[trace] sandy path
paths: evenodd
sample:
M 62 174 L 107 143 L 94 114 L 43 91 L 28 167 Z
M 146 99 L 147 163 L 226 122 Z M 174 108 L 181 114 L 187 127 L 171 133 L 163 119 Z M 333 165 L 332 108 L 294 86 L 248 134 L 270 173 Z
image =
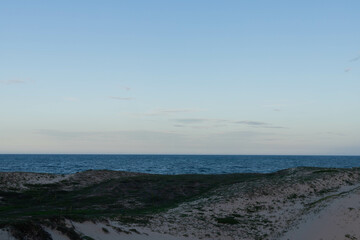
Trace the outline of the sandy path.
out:
M 360 239 L 360 190 L 358 189 L 342 197 L 333 200 L 323 209 L 316 213 L 312 213 L 306 216 L 302 222 L 283 236 L 280 240 L 304 240 L 302 239 L 313 240 L 353 240 Z

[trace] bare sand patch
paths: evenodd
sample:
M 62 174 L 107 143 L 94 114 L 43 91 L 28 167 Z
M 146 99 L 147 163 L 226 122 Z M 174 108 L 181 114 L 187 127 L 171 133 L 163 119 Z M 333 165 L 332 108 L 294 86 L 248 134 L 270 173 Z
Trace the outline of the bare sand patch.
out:
M 333 200 L 328 200 L 323 208 L 316 211 L 314 211 L 303 217 L 302 221 L 288 232 L 280 239 L 284 240 L 299 240 L 306 239 L 311 240 L 326 239 L 347 239 L 351 240 L 360 239 L 360 191 L 357 187 L 355 190 Z

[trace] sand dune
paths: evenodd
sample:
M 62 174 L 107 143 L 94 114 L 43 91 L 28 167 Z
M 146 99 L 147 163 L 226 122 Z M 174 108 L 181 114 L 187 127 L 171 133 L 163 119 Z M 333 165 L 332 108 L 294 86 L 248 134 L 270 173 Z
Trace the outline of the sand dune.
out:
M 312 212 L 304 216 L 299 224 L 295 226 L 280 239 L 284 240 L 301 240 L 306 239 L 310 240 L 327 239 L 347 239 L 351 240 L 360 239 L 360 190 L 358 186 L 352 191 L 350 192 L 331 200 L 329 199 L 321 210 L 317 212 Z
M 293 168 L 269 174 L 190 175 L 165 176 L 107 171 L 90 171 L 69 175 L 57 175 L 22 173 L 0 173 L 0 185 L 2 189 L 0 193 L 1 224 L 0 239 L 27 239 L 62 240 L 93 239 L 100 240 L 123 239 L 137 240 L 150 239 L 178 240 L 187 239 L 222 239 L 226 240 L 239 239 L 268 239 L 295 240 L 360 239 L 360 169 Z M 37 207 L 28 202 L 38 203 Z

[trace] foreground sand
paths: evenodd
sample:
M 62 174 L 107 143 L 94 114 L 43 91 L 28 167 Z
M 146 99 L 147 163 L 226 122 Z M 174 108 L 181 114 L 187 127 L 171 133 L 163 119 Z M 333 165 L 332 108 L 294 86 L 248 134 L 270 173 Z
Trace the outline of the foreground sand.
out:
M 326 206 L 318 212 L 312 212 L 304 216 L 301 222 L 285 234 L 281 239 L 286 240 L 321 239 L 347 239 L 351 240 L 360 239 L 360 189 L 357 187 L 352 191 L 340 197 L 328 201 Z
M 115 239 L 151 240 L 212 239 L 264 239 L 297 240 L 360 239 L 360 169 L 333 169 L 297 168 L 285 170 L 249 181 L 222 186 L 212 190 L 191 201 L 186 201 L 170 209 L 149 216 L 149 221 L 145 223 L 125 223 L 114 217 L 106 219 L 78 222 L 68 219 L 64 223 L 80 235 L 82 239 L 110 240 Z M 116 178 L 136 176 L 139 174 L 105 171 L 91 171 L 77 174 L 61 176 L 57 175 L 22 173 L 0 173 L 3 180 L 0 184 L 1 188 L 5 189 L 17 187 L 21 191 L 25 190 L 28 182 L 40 184 L 56 182 L 75 178 L 82 187 Z M 51 235 L 53 240 L 73 239 L 56 230 L 53 226 L 43 225 L 43 229 Z M 0 232 L 0 239 L 15 239 L 11 233 L 11 227 L 6 225 Z

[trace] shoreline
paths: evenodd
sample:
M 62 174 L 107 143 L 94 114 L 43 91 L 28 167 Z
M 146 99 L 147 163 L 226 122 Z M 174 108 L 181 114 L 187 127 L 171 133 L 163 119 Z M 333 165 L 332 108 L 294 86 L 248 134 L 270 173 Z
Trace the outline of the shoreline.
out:
M 308 235 L 306 239 L 326 239 L 330 236 L 339 237 L 333 239 L 360 239 L 360 232 L 357 227 L 360 222 L 360 202 L 355 200 L 360 198 L 360 168 L 347 169 L 298 167 L 265 174 L 254 174 L 250 173 L 215 175 L 158 175 L 102 170 L 94 170 L 64 175 L 37 173 L 8 173 L 0 172 L 0 221 L 2 228 L 0 239 L 18 234 L 29 234 L 29 239 L 39 239 L 34 234 L 34 228 L 46 235 L 50 232 L 50 238 L 55 240 L 70 239 L 70 235 L 78 235 L 72 239 L 115 239 L 122 236 L 133 240 L 152 239 L 280 239 L 301 239 L 305 231 Z M 18 199 L 27 197 L 29 201 L 38 202 L 38 207 L 14 199 Z M 345 223 L 350 220 L 356 224 L 345 227 Z M 47 194 L 45 199 L 33 193 Z M 330 218 L 329 212 L 335 213 L 336 217 Z M 320 231 L 324 227 L 327 231 Z M 341 229 L 334 226 L 343 226 Z

